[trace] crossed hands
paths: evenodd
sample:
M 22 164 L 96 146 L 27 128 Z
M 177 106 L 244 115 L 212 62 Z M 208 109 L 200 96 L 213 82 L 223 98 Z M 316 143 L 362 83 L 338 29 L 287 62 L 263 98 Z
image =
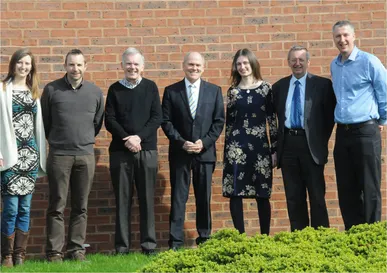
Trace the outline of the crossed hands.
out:
M 123 139 L 125 142 L 125 147 L 130 151 L 136 153 L 142 150 L 141 145 L 140 146 L 141 141 L 140 137 L 137 135 L 131 135 L 124 138 Z
M 188 141 L 185 142 L 183 146 L 183 148 L 186 152 L 190 154 L 194 153 L 198 154 L 199 153 L 203 150 L 203 144 L 201 140 L 200 139 L 195 142 L 195 143 Z

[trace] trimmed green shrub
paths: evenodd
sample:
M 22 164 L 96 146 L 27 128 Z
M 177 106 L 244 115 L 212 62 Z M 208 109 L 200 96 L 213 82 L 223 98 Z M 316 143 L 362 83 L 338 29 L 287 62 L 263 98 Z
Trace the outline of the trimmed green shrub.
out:
M 252 237 L 248 237 L 244 234 L 239 234 L 235 229 L 225 229 L 217 232 L 206 242 L 195 249 L 185 249 L 177 251 L 168 251 L 161 253 L 139 272 L 387 272 L 387 262 L 386 258 L 387 244 L 387 221 L 373 224 L 364 224 L 352 227 L 349 231 L 340 232 L 332 228 L 320 228 L 316 230 L 309 227 L 301 231 L 289 232 L 281 232 L 272 237 L 258 234 Z

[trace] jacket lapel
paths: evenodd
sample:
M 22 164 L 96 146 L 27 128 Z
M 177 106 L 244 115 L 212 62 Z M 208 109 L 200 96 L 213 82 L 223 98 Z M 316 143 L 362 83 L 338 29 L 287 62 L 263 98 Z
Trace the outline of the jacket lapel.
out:
M 190 111 L 188 99 L 184 78 L 181 82 L 179 89 L 180 89 L 180 94 L 182 98 L 183 104 L 184 104 L 187 111 L 189 117 L 192 119 L 191 111 Z
M 304 112 L 304 127 L 308 126 L 307 125 L 307 120 L 311 111 L 312 103 L 312 98 L 315 92 L 314 93 L 315 85 L 313 79 L 313 75 L 308 73 L 306 80 L 305 93 Z
M 195 118 L 199 116 L 197 115 L 200 115 L 201 111 L 200 111 L 204 101 L 205 101 L 205 93 L 204 91 L 206 82 L 203 80 L 201 80 L 199 91 L 199 94 L 197 107 L 196 114 Z
M 281 114 L 285 125 L 286 115 L 285 117 L 286 107 L 286 102 L 288 95 L 290 82 L 291 76 L 288 76 L 282 83 L 280 90 L 283 90 L 280 102 L 281 104 L 279 107 L 279 109 L 283 109 L 282 113 Z M 285 127 L 284 125 L 283 127 Z

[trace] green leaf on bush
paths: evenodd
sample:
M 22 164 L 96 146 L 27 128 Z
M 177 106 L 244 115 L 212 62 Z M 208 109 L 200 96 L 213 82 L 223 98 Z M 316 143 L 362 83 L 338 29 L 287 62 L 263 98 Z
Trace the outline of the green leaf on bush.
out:
M 161 253 L 150 263 L 145 266 L 140 272 L 387 272 L 386 254 L 387 246 L 387 221 L 373 224 L 364 224 L 352 227 L 349 231 L 340 232 L 332 228 L 320 228 L 316 230 L 309 227 L 301 231 L 289 232 L 281 232 L 272 237 L 265 235 L 256 235 L 248 238 L 245 234 L 240 234 L 234 229 L 224 229 L 213 234 L 210 240 L 195 249 L 185 249 L 177 252 L 169 251 Z

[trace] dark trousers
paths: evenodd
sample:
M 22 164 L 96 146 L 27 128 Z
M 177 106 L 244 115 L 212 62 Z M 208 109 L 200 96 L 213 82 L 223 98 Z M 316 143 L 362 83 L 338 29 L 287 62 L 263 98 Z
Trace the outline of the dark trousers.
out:
M 211 194 L 212 174 L 214 170 L 214 162 L 203 163 L 190 158 L 179 159 L 181 158 L 170 161 L 171 200 L 170 223 L 170 229 L 169 248 L 176 248 L 181 247 L 184 243 L 184 227 L 186 204 L 188 199 L 191 176 L 191 169 L 192 171 L 192 178 L 195 197 L 196 211 L 196 228 L 199 236 L 196 240 L 196 243 L 199 244 L 207 240 L 211 233 L 212 224 L 211 219 L 211 212 L 210 208 Z
M 261 234 L 265 234 L 269 235 L 270 231 L 271 211 L 270 203 L 269 199 L 263 198 L 256 198 L 259 219 L 260 227 Z M 232 218 L 234 226 L 240 233 L 245 233 L 244 219 L 243 206 L 243 201 L 242 197 L 230 197 L 230 211 Z
M 381 135 L 377 123 L 361 126 L 363 127 L 352 129 L 347 129 L 343 126 L 338 125 L 336 133 L 336 141 L 334 151 L 334 158 L 338 191 L 339 203 L 346 230 L 355 225 L 363 223 L 373 223 L 381 220 Z
M 94 155 L 68 156 L 66 155 L 56 155 L 49 153 L 47 164 L 47 171 L 49 190 L 49 205 L 47 211 L 47 242 L 46 251 L 47 255 L 58 254 L 62 254 L 65 236 L 64 215 L 69 187 L 71 195 L 71 209 L 67 242 L 67 252 L 70 253 L 76 251 L 84 252 L 85 250 L 83 245 L 86 237 L 87 221 L 87 210 L 88 198 L 92 185 L 95 168 L 95 160 Z
M 289 219 L 290 219 L 291 231 L 297 230 L 301 230 L 309 225 L 309 218 L 307 200 L 307 192 L 309 197 L 310 213 L 310 224 L 314 229 L 320 226 L 329 227 L 329 221 L 325 198 L 325 193 L 326 189 L 324 175 L 324 165 L 317 165 L 312 158 L 305 135 L 285 135 L 284 144 L 284 151 L 281 159 L 281 166 L 286 196 Z
M 141 248 L 145 251 L 155 249 L 156 245 L 154 206 L 154 195 L 157 172 L 157 150 L 141 151 L 137 153 L 133 153 L 129 151 L 110 152 L 110 172 L 116 200 L 116 215 L 115 238 L 115 248 L 117 253 L 128 253 L 131 246 L 131 225 L 132 213 L 131 215 L 133 193 L 135 184 L 138 198 L 140 214 L 140 238 Z

